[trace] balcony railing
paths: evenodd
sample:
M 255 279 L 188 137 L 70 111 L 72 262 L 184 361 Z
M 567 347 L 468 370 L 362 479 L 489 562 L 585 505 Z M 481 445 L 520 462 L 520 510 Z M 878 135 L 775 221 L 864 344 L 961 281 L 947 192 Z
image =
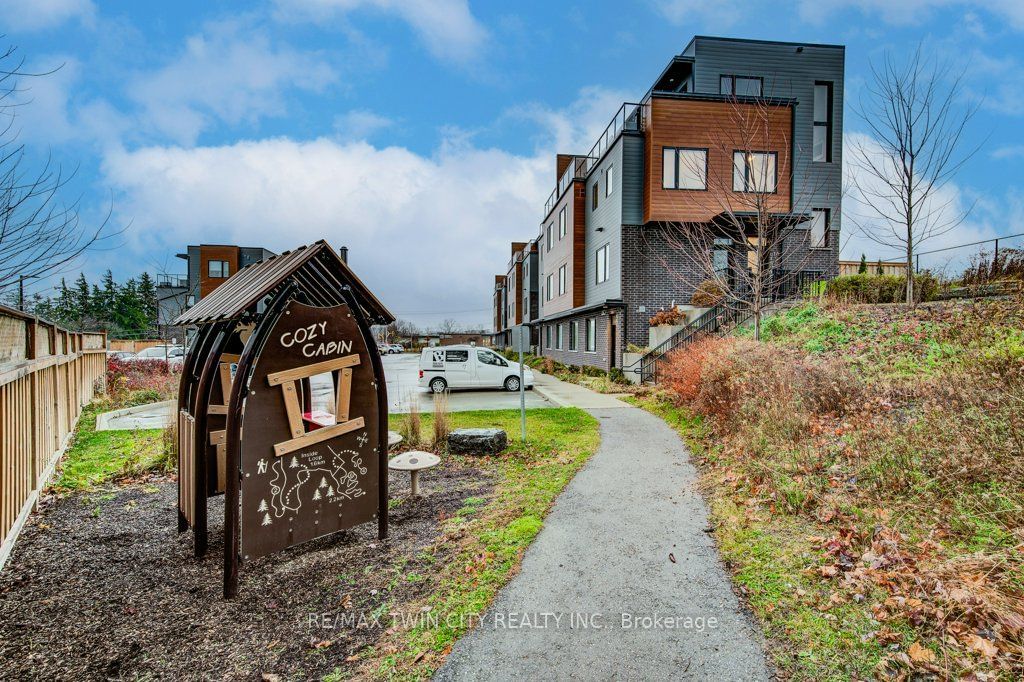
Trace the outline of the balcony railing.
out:
M 156 280 L 156 286 L 162 287 L 188 288 L 188 278 L 184 275 L 178 275 L 158 274 Z
M 584 172 L 589 173 L 592 168 L 616 141 L 623 131 L 638 132 L 642 130 L 641 104 L 627 102 L 622 105 L 591 149 L 587 156 L 587 165 Z
M 585 177 L 587 166 L 587 157 L 573 156 L 558 182 L 556 187 L 552 192 L 545 205 L 544 216 L 546 218 L 564 193 L 572 183 L 574 179 Z

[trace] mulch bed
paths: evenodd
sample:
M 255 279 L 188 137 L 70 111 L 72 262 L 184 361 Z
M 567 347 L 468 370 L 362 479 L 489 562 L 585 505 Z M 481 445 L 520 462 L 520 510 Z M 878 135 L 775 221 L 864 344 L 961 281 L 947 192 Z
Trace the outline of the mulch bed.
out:
M 337 669 L 356 671 L 355 655 L 382 637 L 390 608 L 422 600 L 433 589 L 431 561 L 420 554 L 437 541 L 441 519 L 453 515 L 468 496 L 488 498 L 493 490 L 493 472 L 445 457 L 441 466 L 421 474 L 421 499 L 408 500 L 409 476 L 391 474 L 391 497 L 403 501 L 390 512 L 390 539 L 379 543 L 373 523 L 242 565 L 239 596 L 230 602 L 222 600 L 223 497 L 210 499 L 210 551 L 201 562 L 193 558 L 190 532 L 176 533 L 176 483 L 165 480 L 49 499 L 23 533 L 6 568 L 0 574 L 0 658 L 4 679 L 75 679 L 146 678 L 199 679 L 317 679 Z M 445 561 L 444 546 L 434 552 L 434 561 Z M 427 579 L 405 580 L 400 577 L 413 572 Z M 373 623 L 373 613 L 386 615 L 381 624 Z M 408 560 L 400 573 L 393 568 Z M 350 615 L 364 614 L 363 623 Z

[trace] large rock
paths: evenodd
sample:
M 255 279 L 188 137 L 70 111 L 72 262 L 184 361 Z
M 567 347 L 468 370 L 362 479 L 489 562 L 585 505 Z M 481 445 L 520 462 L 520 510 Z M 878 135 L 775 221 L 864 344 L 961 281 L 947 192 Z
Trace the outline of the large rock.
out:
M 457 454 L 495 454 L 504 450 L 508 442 L 507 433 L 500 429 L 478 428 L 456 429 L 448 435 L 448 446 L 449 452 Z

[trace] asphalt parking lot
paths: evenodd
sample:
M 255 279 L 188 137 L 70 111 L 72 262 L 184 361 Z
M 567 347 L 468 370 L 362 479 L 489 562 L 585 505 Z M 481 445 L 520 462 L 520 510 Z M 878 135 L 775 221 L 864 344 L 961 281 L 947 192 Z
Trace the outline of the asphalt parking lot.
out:
M 382 357 L 387 383 L 389 410 L 393 413 L 408 412 L 411 401 L 416 399 L 422 412 L 430 412 L 433 408 L 433 396 L 427 389 L 418 387 L 419 355 L 414 353 L 387 355 Z M 489 410 L 494 409 L 517 409 L 520 404 L 520 394 L 499 390 L 474 389 L 451 391 L 449 395 L 449 411 Z M 526 405 L 527 409 L 554 407 L 554 405 L 533 390 L 526 390 Z

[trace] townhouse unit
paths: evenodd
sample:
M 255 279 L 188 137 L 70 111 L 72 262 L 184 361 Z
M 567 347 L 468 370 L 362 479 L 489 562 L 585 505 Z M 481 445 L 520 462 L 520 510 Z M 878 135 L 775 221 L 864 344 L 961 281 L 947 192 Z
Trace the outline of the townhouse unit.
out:
M 208 295 L 237 271 L 251 264 L 261 262 L 274 255 L 273 252 L 261 247 L 243 247 L 235 245 L 218 245 L 203 244 L 187 246 L 186 252 L 176 255 L 187 262 L 187 274 L 183 280 L 187 288 L 186 306 L 190 307 L 202 298 Z
M 558 154 L 555 160 L 555 186 L 546 202 L 538 236 L 538 314 L 526 320 L 537 327 L 539 352 L 562 363 L 611 369 L 621 366 L 626 345 L 647 346 L 650 317 L 659 310 L 687 304 L 707 274 L 708 262 L 730 283 L 739 269 L 758 266 L 732 256 L 717 238 L 704 254 L 678 248 L 678 235 L 698 226 L 714 226 L 724 219 L 758 221 L 743 200 L 755 193 L 765 201 L 756 214 L 780 216 L 789 221 L 788 242 L 771 262 L 775 272 L 825 279 L 837 275 L 840 228 L 844 47 L 836 46 L 696 36 L 664 69 L 638 103 L 624 103 L 590 150 L 584 155 Z
M 540 317 L 538 281 L 539 283 L 539 266 L 537 242 L 535 240 L 528 242 L 512 242 L 510 259 L 507 265 L 506 274 L 495 276 L 494 304 L 494 316 L 492 342 L 496 347 L 507 347 L 511 345 L 511 331 L 513 327 L 530 323 Z M 536 345 L 536 330 L 530 326 L 532 338 L 531 343 Z

